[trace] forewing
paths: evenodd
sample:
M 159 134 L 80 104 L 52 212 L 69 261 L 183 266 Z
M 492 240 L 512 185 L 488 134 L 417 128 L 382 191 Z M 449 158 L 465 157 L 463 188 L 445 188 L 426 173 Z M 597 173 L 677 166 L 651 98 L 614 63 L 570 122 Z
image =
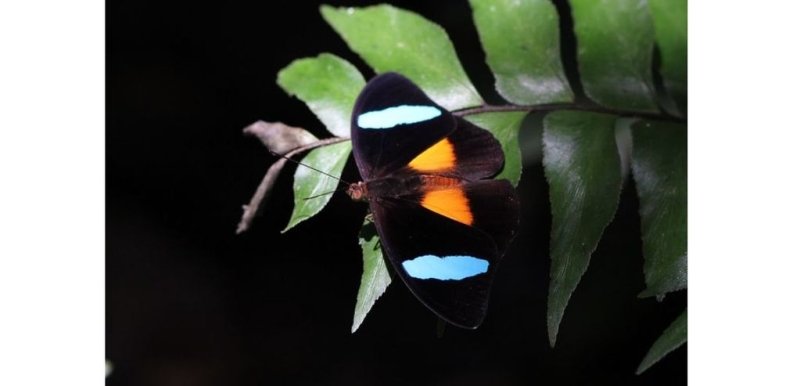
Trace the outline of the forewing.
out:
M 474 181 L 496 175 L 502 167 L 504 162 L 504 157 L 500 143 L 491 133 L 461 118 L 456 117 L 456 130 L 426 149 L 411 160 L 404 172 L 408 174 L 418 173 L 445 176 Z
M 425 95 L 423 91 L 408 79 L 396 73 L 387 73 L 376 76 L 368 83 L 357 98 L 353 111 L 351 123 L 351 136 L 354 154 L 359 171 L 364 181 L 384 177 L 404 167 L 415 157 L 455 130 L 456 126 L 455 117 Z

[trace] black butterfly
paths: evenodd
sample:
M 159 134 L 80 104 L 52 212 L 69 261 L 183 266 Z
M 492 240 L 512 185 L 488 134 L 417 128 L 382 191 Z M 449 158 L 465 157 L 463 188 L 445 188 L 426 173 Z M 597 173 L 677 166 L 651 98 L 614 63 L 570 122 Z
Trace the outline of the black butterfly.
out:
M 476 328 L 483 322 L 487 311 L 490 287 L 499 262 L 516 231 L 519 219 L 519 204 L 514 188 L 509 181 L 489 179 L 503 167 L 504 157 L 499 142 L 488 132 L 450 113 L 435 103 L 407 78 L 395 73 L 385 73 L 374 78 L 365 87 L 356 101 L 351 122 L 351 135 L 355 159 L 363 181 L 349 186 L 348 193 L 353 199 L 368 202 L 386 255 L 397 273 L 416 297 L 443 320 L 462 328 Z

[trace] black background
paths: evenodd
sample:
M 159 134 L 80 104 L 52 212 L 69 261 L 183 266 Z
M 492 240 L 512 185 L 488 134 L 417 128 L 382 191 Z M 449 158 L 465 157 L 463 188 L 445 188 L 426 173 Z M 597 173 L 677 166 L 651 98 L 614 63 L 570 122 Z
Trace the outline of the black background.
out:
M 107 353 L 115 369 L 106 382 L 111 385 L 414 384 L 451 385 L 606 384 L 686 384 L 686 346 L 680 348 L 639 377 L 633 373 L 653 341 L 686 306 L 685 292 L 669 295 L 663 302 L 635 297 L 644 288 L 636 194 L 629 179 L 616 217 L 608 229 L 567 309 L 555 349 L 548 346 L 545 322 L 549 262 L 547 255 L 550 217 L 546 183 L 540 161 L 528 162 L 519 189 L 523 205 L 523 228 L 500 268 L 486 322 L 475 332 L 450 327 L 437 339 L 436 318 L 396 280 L 378 302 L 357 333 L 349 333 L 362 266 L 356 238 L 366 207 L 338 194 L 318 216 L 281 235 L 291 210 L 291 168 L 282 175 L 264 213 L 247 234 L 233 234 L 242 209 L 272 160 L 257 140 L 241 136 L 241 129 L 256 120 L 281 121 L 326 136 L 322 126 L 300 101 L 287 96 L 275 83 L 277 72 L 295 59 L 330 51 L 351 61 L 369 78 L 373 74 L 321 18 L 317 2 L 262 2 L 250 3 L 156 2 L 124 0 L 107 3 Z M 415 11 L 446 28 L 470 77 L 487 101 L 500 104 L 465 1 L 415 2 L 393 3 Z M 575 87 L 574 45 L 566 23 L 563 38 L 566 68 Z M 352 181 L 358 176 L 351 160 L 344 173 Z M 335 5 L 360 5 L 364 2 L 329 2 Z

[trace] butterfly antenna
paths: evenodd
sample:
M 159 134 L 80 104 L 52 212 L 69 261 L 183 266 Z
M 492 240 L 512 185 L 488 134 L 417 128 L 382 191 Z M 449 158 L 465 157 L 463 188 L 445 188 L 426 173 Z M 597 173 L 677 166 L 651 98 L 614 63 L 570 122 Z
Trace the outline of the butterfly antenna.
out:
M 271 150 L 269 150 L 270 153 L 278 157 L 285 159 L 294 163 L 301 166 L 306 167 L 319 173 L 329 177 L 335 179 L 340 183 L 347 184 L 345 185 L 350 185 L 351 183 L 338 177 L 332 175 L 316 168 L 310 166 L 301 162 L 281 154 L 279 154 Z M 321 195 L 334 193 L 337 190 L 330 192 L 321 194 Z M 314 197 L 310 197 L 306 199 L 313 198 Z
M 336 192 L 344 190 L 345 189 L 338 189 L 331 191 L 308 197 L 304 198 L 304 200 L 308 200 L 323 196 L 325 195 L 332 194 Z

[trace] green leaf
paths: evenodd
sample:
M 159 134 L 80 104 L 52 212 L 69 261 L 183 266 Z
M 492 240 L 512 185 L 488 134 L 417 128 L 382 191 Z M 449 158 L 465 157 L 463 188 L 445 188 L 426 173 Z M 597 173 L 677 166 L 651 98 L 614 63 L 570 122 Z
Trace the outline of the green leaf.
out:
M 687 342 L 687 311 L 685 310 L 662 334 L 656 341 L 645 356 L 638 368 L 636 372 L 637 375 L 642 373 L 669 353 Z
M 445 31 L 438 25 L 412 12 L 396 8 L 389 5 L 380 5 L 361 8 L 339 8 L 323 5 L 320 10 L 324 18 L 346 42 L 353 51 L 357 53 L 373 68 L 379 73 L 392 71 L 401 73 L 421 87 L 431 99 L 447 109 L 452 110 L 480 105 L 483 101 L 468 78 L 457 57 L 453 46 Z
M 652 14 L 656 42 L 659 48 L 661 60 L 660 72 L 666 89 L 681 111 L 686 112 L 687 98 L 687 0 L 649 0 L 650 13 Z
M 487 58 L 487 62 L 495 77 L 495 86 L 500 95 L 510 102 L 517 104 L 538 104 L 556 102 L 568 102 L 573 100 L 573 95 L 562 67 L 559 38 L 559 21 L 556 9 L 549 0 L 532 0 L 528 1 L 508 0 L 469 0 L 473 10 L 473 17 Z
M 550 247 L 551 267 L 547 317 L 548 331 L 551 345 L 555 344 L 559 326 L 568 302 L 588 266 L 590 258 L 598 243 L 604 230 L 615 214 L 622 185 L 621 169 L 615 137 L 615 116 L 584 112 L 559 111 L 547 115 L 544 120 L 543 143 L 543 163 L 549 187 L 552 217 L 552 223 Z
M 646 0 L 610 0 L 606 1 L 586 0 L 570 0 L 578 46 L 578 63 L 583 86 L 587 95 L 595 101 L 607 107 L 648 111 L 658 111 L 655 99 L 655 89 L 652 82 L 651 65 L 654 42 L 654 32 Z
M 345 60 L 331 54 L 324 53 L 314 58 L 305 58 L 296 60 L 279 72 L 277 82 L 289 95 L 295 95 L 305 103 L 334 136 L 345 137 L 350 137 L 350 117 L 355 100 L 365 84 L 365 80 L 357 68 Z
M 687 287 L 687 147 L 686 124 L 644 121 L 633 125 L 633 147 L 632 168 L 638 194 L 645 262 L 644 266 L 645 280 L 647 287 L 639 297 L 660 295 Z
M 360 287 L 359 287 L 351 332 L 355 332 L 360 326 L 377 299 L 383 294 L 391 282 L 391 278 L 385 261 L 376 229 L 372 221 L 365 219 L 359 235 L 359 244 L 362 248 L 363 264 L 363 270 Z
M 508 179 L 515 187 L 521 178 L 522 168 L 519 140 L 519 132 L 521 124 L 528 112 L 492 112 L 466 116 L 465 119 L 491 132 L 500 143 L 504 152 L 505 162 L 503 169 L 495 178 L 498 179 Z
M 346 141 L 318 148 L 311 151 L 303 158 L 302 163 L 318 170 L 313 170 L 303 165 L 298 165 L 294 178 L 293 188 L 294 192 L 294 208 L 288 224 L 282 232 L 286 232 L 299 223 L 312 217 L 322 210 L 329 201 L 339 182 L 335 179 L 319 172 L 321 171 L 336 177 L 340 177 L 351 150 L 351 141 Z

